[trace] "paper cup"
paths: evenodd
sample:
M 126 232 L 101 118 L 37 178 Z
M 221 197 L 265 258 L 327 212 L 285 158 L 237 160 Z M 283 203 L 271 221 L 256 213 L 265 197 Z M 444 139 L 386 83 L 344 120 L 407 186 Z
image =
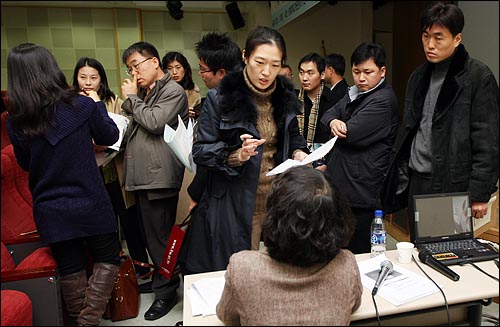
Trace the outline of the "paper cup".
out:
M 412 256 L 414 245 L 413 243 L 409 242 L 398 242 L 396 245 L 398 252 L 398 259 L 399 263 L 401 263 L 406 264 L 411 262 L 412 260 Z

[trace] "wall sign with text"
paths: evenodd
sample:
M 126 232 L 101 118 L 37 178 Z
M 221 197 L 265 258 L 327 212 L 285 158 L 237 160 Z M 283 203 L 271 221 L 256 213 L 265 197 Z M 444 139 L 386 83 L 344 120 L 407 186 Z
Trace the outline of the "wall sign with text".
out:
M 272 1 L 271 13 L 272 15 L 272 24 L 273 28 L 278 29 L 288 23 L 314 6 L 321 1 Z

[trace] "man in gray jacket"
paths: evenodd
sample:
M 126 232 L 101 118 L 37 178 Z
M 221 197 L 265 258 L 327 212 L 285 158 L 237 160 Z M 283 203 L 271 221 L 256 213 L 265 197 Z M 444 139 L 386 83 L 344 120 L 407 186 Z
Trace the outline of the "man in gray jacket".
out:
M 131 78 L 124 81 L 122 85 L 122 93 L 125 99 L 122 108 L 126 113 L 132 116 L 132 121 L 127 130 L 123 182 L 127 191 L 134 191 L 138 208 L 139 224 L 150 256 L 156 268 L 161 265 L 170 232 L 175 223 L 177 206 L 185 168 L 163 139 L 165 123 L 177 130 L 179 114 L 186 125 L 188 118 L 188 103 L 186 95 L 182 87 L 172 79 L 169 73 L 162 70 L 160 57 L 156 48 L 147 42 L 137 42 L 125 50 L 122 56 L 123 63 L 127 66 L 127 73 Z M 152 279 L 152 287 L 156 299 L 143 317 L 147 320 L 155 320 L 167 314 L 177 303 L 176 291 L 180 282 L 178 275 L 169 281 L 156 270 Z

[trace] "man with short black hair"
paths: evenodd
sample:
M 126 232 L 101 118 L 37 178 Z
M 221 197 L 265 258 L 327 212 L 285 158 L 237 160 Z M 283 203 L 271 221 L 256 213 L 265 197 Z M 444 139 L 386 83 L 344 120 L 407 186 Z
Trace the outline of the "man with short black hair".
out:
M 332 91 L 327 87 L 325 87 L 325 59 L 316 53 L 310 53 L 300 59 L 298 66 L 301 88 L 298 94 L 298 98 L 302 102 L 303 108 L 303 114 L 297 116 L 299 127 L 299 131 L 307 141 L 309 150 L 314 151 L 330 139 L 330 132 L 328 128 L 319 123 L 324 113 L 334 104 L 332 98 Z M 316 167 L 322 171 L 326 170 L 325 159 L 314 161 L 312 166 Z
M 348 84 L 344 77 L 345 69 L 345 59 L 341 54 L 333 53 L 326 56 L 325 59 L 326 66 L 325 71 L 325 80 L 326 84 L 332 92 L 332 101 L 334 105 L 336 103 L 345 96 L 346 92 L 347 92 Z
M 413 204 L 413 195 L 425 194 L 469 191 L 473 218 L 481 218 L 487 214 L 490 196 L 497 190 L 499 167 L 498 155 L 499 137 L 498 123 L 499 107 L 499 91 L 498 84 L 492 72 L 484 63 L 472 58 L 461 43 L 464 17 L 460 8 L 454 4 L 435 3 L 424 11 L 420 19 L 422 45 L 427 61 L 413 72 L 408 81 L 405 102 L 405 115 L 395 144 L 394 155 L 382 195 L 382 204 L 391 212 L 407 207 L 410 226 L 410 241 L 414 240 L 415 218 Z
M 347 248 L 356 254 L 370 252 L 370 229 L 375 209 L 377 209 L 379 191 L 383 182 L 384 174 L 389 166 L 391 149 L 397 134 L 397 98 L 392 88 L 386 80 L 386 55 L 385 50 L 380 44 L 365 42 L 356 47 L 351 56 L 351 70 L 354 83 L 343 98 L 323 115 L 321 122 L 326 126 L 330 127 L 332 135 L 338 137 L 327 164 L 326 174 L 330 176 L 337 187 L 346 198 L 353 213 L 356 217 L 356 230 Z
M 217 87 L 222 79 L 230 72 L 243 69 L 242 53 L 239 47 L 226 33 L 216 32 L 209 32 L 203 36 L 201 40 L 195 44 L 195 51 L 199 61 L 199 74 L 203 80 L 207 88 L 211 89 Z
M 172 128 L 177 129 L 179 114 L 186 126 L 188 119 L 188 102 L 183 87 L 173 80 L 168 70 L 164 72 L 161 66 L 161 60 L 157 50 L 152 44 L 145 42 L 138 42 L 133 44 L 124 51 L 122 58 L 131 79 L 125 79 L 121 87 L 124 100 L 122 107 L 125 113 L 132 116 L 131 123 L 127 130 L 125 138 L 126 144 L 124 159 L 123 177 L 125 190 L 134 192 L 136 201 L 140 231 L 147 245 L 148 253 L 156 267 L 160 267 L 167 244 L 168 236 L 176 220 L 177 205 L 184 174 L 184 166 L 163 139 L 163 134 L 166 123 Z M 156 298 L 144 315 L 145 320 L 156 320 L 167 314 L 177 303 L 177 289 L 180 283 L 178 275 L 169 281 L 156 269 L 152 278 L 152 288 Z

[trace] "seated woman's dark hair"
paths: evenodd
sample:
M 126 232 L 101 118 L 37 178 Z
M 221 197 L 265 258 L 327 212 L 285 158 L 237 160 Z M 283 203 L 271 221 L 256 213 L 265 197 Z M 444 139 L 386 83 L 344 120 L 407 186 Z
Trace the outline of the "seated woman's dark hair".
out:
M 315 264 L 328 262 L 336 256 L 341 248 L 346 246 L 350 240 L 354 231 L 355 219 L 344 198 L 322 172 L 304 165 L 291 168 L 277 177 L 272 185 L 272 189 L 267 201 L 267 216 L 262 228 L 264 242 L 269 254 L 273 259 L 298 266 L 308 267 Z

